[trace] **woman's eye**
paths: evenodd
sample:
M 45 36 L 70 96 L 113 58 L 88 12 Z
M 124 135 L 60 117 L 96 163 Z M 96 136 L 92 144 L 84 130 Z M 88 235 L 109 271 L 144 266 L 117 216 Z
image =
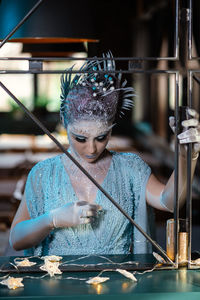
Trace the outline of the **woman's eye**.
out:
M 100 136 L 95 139 L 100 142 L 105 140 L 107 136 L 108 135 L 102 135 L 104 136 Z
M 79 137 L 75 137 L 75 139 L 77 142 L 84 143 L 86 142 L 86 139 L 84 138 Z

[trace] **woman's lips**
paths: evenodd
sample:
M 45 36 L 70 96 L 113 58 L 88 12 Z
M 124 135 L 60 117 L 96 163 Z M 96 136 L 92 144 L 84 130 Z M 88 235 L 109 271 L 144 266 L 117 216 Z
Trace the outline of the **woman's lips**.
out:
M 89 159 L 92 159 L 97 157 L 97 155 L 86 155 L 85 157 Z

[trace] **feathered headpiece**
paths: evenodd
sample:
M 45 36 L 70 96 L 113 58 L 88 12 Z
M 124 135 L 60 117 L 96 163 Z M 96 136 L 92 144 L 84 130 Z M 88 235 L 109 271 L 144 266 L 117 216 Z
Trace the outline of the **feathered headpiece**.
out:
M 72 80 L 72 72 L 74 65 L 69 69 L 70 73 L 63 74 L 61 77 L 61 106 L 60 111 L 61 119 L 66 127 L 69 123 L 79 119 L 92 119 L 96 120 L 97 118 L 112 123 L 118 110 L 120 116 L 124 114 L 123 110 L 128 110 L 134 105 L 131 97 L 135 95 L 133 87 L 125 87 L 127 83 L 126 80 L 122 82 L 122 74 L 115 75 L 115 63 L 112 54 L 109 52 L 106 56 L 107 59 L 103 61 L 96 60 L 88 61 L 78 70 L 85 73 L 76 74 Z

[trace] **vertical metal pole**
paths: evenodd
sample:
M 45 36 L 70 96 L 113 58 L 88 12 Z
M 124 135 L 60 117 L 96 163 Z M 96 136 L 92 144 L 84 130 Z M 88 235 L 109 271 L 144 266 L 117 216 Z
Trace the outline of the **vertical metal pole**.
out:
M 189 15 L 188 13 L 189 18 L 188 31 L 188 59 L 191 60 L 192 58 L 192 4 L 191 0 L 189 0 Z
M 187 147 L 187 188 L 186 207 L 186 221 L 187 227 L 186 231 L 188 232 L 188 268 L 191 268 L 191 247 L 192 227 L 192 184 L 191 171 L 192 151 L 192 144 L 189 144 Z M 188 71 L 188 104 L 190 108 L 192 104 L 192 71 Z
M 38 96 L 38 74 L 33 74 L 33 108 L 35 108 Z
M 178 230 L 179 210 L 178 191 L 179 171 L 179 147 L 177 135 L 178 133 L 179 111 L 178 113 L 179 103 L 179 74 L 177 71 L 175 74 L 176 87 L 175 92 L 175 112 L 176 126 L 176 130 L 175 149 L 175 161 L 174 180 L 174 195 L 175 199 L 174 204 L 174 243 L 175 263 L 177 269 L 178 267 Z
M 176 0 L 175 17 L 175 58 L 178 59 L 179 59 L 179 0 Z

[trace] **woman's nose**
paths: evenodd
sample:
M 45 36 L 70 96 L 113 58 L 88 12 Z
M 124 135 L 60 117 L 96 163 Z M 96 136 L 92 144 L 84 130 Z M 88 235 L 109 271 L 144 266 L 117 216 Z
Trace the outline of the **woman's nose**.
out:
M 91 154 L 96 153 L 96 146 L 95 141 L 90 141 L 88 147 L 89 153 Z

